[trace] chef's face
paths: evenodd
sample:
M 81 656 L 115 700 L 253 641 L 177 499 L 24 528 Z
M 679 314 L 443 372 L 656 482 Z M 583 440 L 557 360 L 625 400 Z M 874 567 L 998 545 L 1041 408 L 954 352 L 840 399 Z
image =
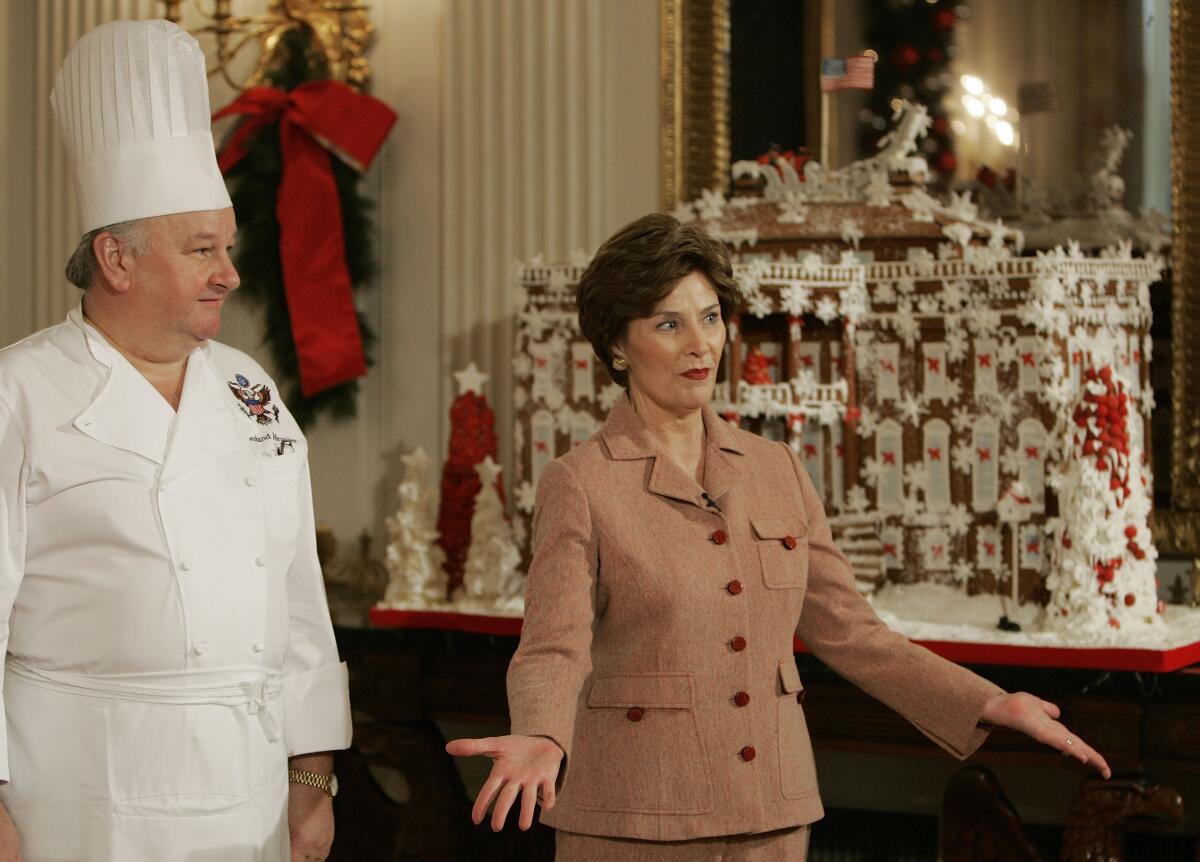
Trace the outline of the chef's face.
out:
M 150 231 L 148 251 L 129 261 L 129 312 L 135 316 L 137 326 L 165 346 L 171 345 L 189 351 L 199 343 L 215 337 L 219 331 L 221 307 L 230 293 L 240 285 L 240 279 L 230 259 L 236 227 L 232 208 L 218 210 L 176 214 L 146 220 L 146 229 Z
M 699 409 L 711 400 L 715 384 L 717 367 L 725 344 L 726 329 L 716 291 L 706 276 L 694 271 L 679 281 L 668 295 L 658 303 L 651 316 L 630 321 L 624 338 L 613 347 L 613 355 L 625 358 L 628 363 L 630 397 L 642 418 L 680 418 Z

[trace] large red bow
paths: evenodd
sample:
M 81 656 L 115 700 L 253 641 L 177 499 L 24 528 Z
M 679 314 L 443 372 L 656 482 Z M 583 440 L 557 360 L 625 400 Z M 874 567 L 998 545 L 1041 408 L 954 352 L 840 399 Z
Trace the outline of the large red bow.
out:
M 266 125 L 279 121 L 283 175 L 275 204 L 280 228 L 280 255 L 290 320 L 298 358 L 301 389 L 306 397 L 366 374 L 366 364 L 346 261 L 340 204 L 328 152 L 332 152 L 360 172 L 367 168 L 397 117 L 384 103 L 335 81 L 313 81 L 286 92 L 268 86 L 250 88 L 213 116 L 214 120 L 233 115 L 245 116 L 228 140 L 219 156 L 219 167 L 224 174 L 248 154 L 252 137 Z

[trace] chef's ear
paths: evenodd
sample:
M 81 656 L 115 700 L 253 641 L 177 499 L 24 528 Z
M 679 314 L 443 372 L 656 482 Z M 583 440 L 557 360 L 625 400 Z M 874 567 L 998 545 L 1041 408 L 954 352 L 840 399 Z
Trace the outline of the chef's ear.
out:
M 92 241 L 92 250 L 96 261 L 98 280 L 115 292 L 124 293 L 131 285 L 131 266 L 137 250 L 128 238 L 123 239 L 108 231 L 100 231 Z

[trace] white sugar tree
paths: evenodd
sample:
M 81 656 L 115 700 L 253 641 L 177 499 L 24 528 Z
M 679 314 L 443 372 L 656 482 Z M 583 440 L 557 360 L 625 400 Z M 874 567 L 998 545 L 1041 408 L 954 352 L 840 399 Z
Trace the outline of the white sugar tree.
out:
M 476 466 L 482 485 L 476 497 L 471 525 L 471 543 L 467 553 L 464 575 L 463 588 L 468 604 L 478 605 L 481 610 L 494 610 L 503 613 L 519 613 L 522 609 L 523 580 L 519 570 L 520 554 L 515 542 L 512 527 L 507 518 L 497 489 L 498 479 L 502 468 L 489 456 Z
M 390 541 L 386 549 L 385 561 L 390 577 L 382 606 L 396 608 L 422 608 L 444 604 L 446 600 L 446 576 L 443 569 L 444 553 L 437 543 L 436 515 L 437 509 L 434 489 L 429 477 L 431 461 L 423 449 L 419 448 L 402 457 L 404 477 L 398 488 L 399 510 L 385 519 Z

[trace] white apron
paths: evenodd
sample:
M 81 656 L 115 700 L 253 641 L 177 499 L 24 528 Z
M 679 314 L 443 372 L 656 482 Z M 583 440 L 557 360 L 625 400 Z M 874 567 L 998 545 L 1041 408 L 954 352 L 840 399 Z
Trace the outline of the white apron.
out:
M 256 669 L 132 674 L 103 676 L 40 671 L 11 659 L 6 665 L 5 686 L 10 766 L 16 776 L 37 771 L 37 782 L 20 782 L 0 787 L 0 799 L 22 831 L 24 862 L 285 862 L 289 851 L 286 815 L 286 756 L 279 733 L 279 676 Z

